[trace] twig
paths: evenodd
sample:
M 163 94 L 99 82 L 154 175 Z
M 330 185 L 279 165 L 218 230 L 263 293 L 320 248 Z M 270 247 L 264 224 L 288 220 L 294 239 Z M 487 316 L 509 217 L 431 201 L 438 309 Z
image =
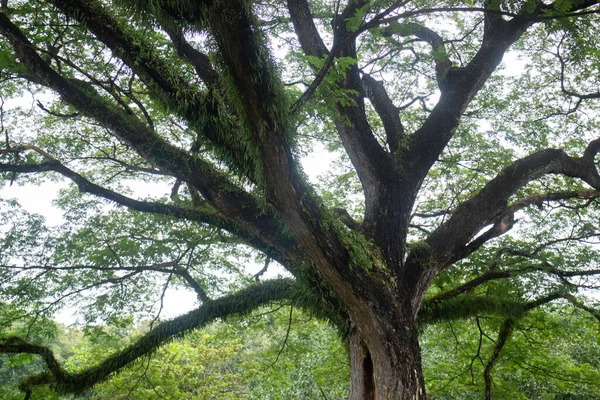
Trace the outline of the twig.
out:
M 40 109 L 49 114 L 56 117 L 63 118 L 74 118 L 79 116 L 79 113 L 76 112 L 74 113 L 65 114 L 54 112 L 48 109 L 38 100 L 36 104 Z

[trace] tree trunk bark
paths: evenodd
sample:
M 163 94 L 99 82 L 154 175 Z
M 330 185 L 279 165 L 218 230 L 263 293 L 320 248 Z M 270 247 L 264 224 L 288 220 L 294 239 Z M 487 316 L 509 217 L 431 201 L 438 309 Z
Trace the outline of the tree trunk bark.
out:
M 387 332 L 382 332 L 378 329 L 380 334 L 378 338 L 373 338 L 374 329 L 369 329 L 369 335 L 364 335 L 369 339 L 363 340 L 357 329 L 349 337 L 349 348 L 351 372 L 350 400 L 422 400 L 426 398 L 417 331 L 414 327 L 403 326 L 401 330 L 393 329 Z

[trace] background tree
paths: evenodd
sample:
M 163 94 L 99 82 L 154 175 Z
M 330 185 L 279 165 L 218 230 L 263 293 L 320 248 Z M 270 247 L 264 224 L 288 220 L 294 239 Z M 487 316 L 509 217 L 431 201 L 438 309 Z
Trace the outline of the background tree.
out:
M 66 224 L 53 228 L 19 210 L 13 202 L 3 202 L 4 238 L 2 245 L 2 316 L 5 326 L 26 315 L 44 316 L 69 299 L 83 309 L 86 321 L 111 323 L 123 311 L 142 316 L 170 284 L 190 287 L 198 296 L 197 310 L 162 323 L 128 347 L 80 373 L 67 372 L 50 350 L 25 336 L 3 335 L 0 352 L 39 354 L 48 368 L 20 383 L 28 398 L 37 386 L 49 384 L 60 393 L 79 393 L 182 333 L 233 314 L 242 314 L 273 301 L 286 299 L 335 323 L 345 335 L 350 353 L 351 399 L 409 399 L 425 397 L 418 327 L 446 321 L 494 316 L 502 321 L 483 328 L 496 330 L 483 375 L 486 399 L 494 393 L 494 370 L 524 317 L 557 304 L 580 309 L 600 320 L 594 301 L 580 296 L 598 287 L 597 255 L 600 138 L 594 109 L 597 94 L 596 1 L 516 2 L 336 1 L 142 1 L 47 0 L 1 2 L 0 51 L 3 99 L 32 93 L 38 112 L 2 107 L 2 170 L 6 182 L 65 178 L 75 185 L 58 200 L 66 213 Z M 331 181 L 311 182 L 300 166 L 301 157 L 322 143 L 341 157 L 338 171 Z M 242 268 L 254 257 L 282 266 L 290 275 L 264 281 L 260 272 Z M 170 183 L 170 190 L 147 197 L 136 196 L 133 182 Z M 519 68 L 501 72 L 501 61 L 511 47 L 523 59 Z

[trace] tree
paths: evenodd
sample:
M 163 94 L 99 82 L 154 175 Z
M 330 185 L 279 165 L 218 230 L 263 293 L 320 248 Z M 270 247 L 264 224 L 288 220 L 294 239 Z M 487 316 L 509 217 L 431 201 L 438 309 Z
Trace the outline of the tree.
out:
M 74 373 L 63 368 L 48 348 L 15 336 L 2 337 L 1 352 L 40 354 L 48 369 L 20 383 L 28 398 L 38 385 L 52 384 L 61 393 L 78 393 L 180 334 L 215 320 L 285 299 L 335 323 L 346 336 L 351 364 L 350 399 L 412 399 L 425 397 L 418 327 L 442 321 L 490 316 L 502 317 L 484 374 L 486 399 L 493 395 L 493 369 L 523 316 L 557 302 L 581 309 L 600 321 L 600 313 L 580 290 L 597 288 L 598 203 L 600 180 L 596 163 L 600 145 L 595 105 L 599 56 L 595 41 L 598 6 L 594 0 L 447 2 L 350 0 L 346 2 L 214 0 L 198 1 L 3 0 L 0 19 L 2 91 L 5 98 L 33 92 L 40 111 L 23 116 L 13 109 L 2 113 L 4 145 L 0 167 L 7 182 L 22 181 L 25 176 L 62 177 L 74 183 L 79 193 L 67 192 L 61 201 L 71 224 L 55 229 L 16 211 L 14 204 L 4 203 L 6 221 L 15 221 L 2 243 L 3 314 L 7 319 L 48 313 L 62 300 L 87 290 L 97 296 L 86 314 L 89 320 L 109 319 L 133 299 L 135 312 L 172 282 L 192 288 L 201 302 L 197 310 L 160 324 L 135 343 L 93 367 Z M 337 185 L 319 185 L 304 174 L 299 160 L 319 142 L 342 155 Z M 247 253 L 282 266 L 291 276 L 263 281 L 239 269 Z M 126 190 L 133 180 L 172 183 L 170 196 L 141 198 Z M 510 49 L 523 58 L 521 71 L 498 70 Z M 239 277 L 232 284 L 209 268 L 217 262 Z M 96 199 L 121 206 L 111 209 Z

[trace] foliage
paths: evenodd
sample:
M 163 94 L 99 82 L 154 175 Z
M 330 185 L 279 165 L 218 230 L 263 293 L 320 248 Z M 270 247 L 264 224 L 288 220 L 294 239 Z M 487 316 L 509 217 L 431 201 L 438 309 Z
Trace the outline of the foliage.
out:
M 191 332 L 185 336 L 161 347 L 155 352 L 137 361 L 76 399 L 205 399 L 296 399 L 319 398 L 325 392 L 330 399 L 347 397 L 348 362 L 344 347 L 337 332 L 330 326 L 298 310 L 291 311 L 283 304 L 273 309 L 258 310 L 255 315 L 230 319 L 226 322 L 217 322 L 201 330 Z M 132 318 L 124 318 L 108 327 L 96 326 L 82 330 L 58 327 L 59 338 L 45 341 L 58 351 L 66 352 L 63 357 L 66 367 L 70 370 L 76 371 L 96 364 L 97 360 L 123 348 L 136 339 L 145 329 L 135 328 Z M 0 376 L 4 384 L 3 399 L 22 398 L 16 387 L 19 379 L 43 369 L 43 365 L 33 357 L 13 356 L 0 366 Z M 47 399 L 60 399 L 49 390 Z
M 580 312 L 559 306 L 549 313 L 537 312 L 520 321 L 510 341 L 503 350 L 502 357 L 496 366 L 493 383 L 494 398 L 535 399 L 594 399 L 600 395 L 597 383 L 600 376 L 600 367 L 598 363 L 598 322 L 591 320 Z M 425 373 L 429 378 L 429 395 L 434 399 L 479 399 L 483 397 L 484 391 L 482 376 L 496 340 L 493 333 L 498 330 L 499 320 L 477 316 L 476 321 L 458 321 L 445 323 L 433 329 L 427 328 L 423 335 Z
M 0 7 L 0 178 L 4 187 L 0 204 L 0 353 L 15 370 L 24 396 L 85 396 L 95 386 L 95 397 L 189 397 L 312 398 L 346 396 L 349 365 L 331 356 L 343 346 L 317 318 L 334 326 L 350 357 L 351 397 L 420 397 L 426 387 L 434 397 L 581 397 L 597 395 L 596 335 L 600 278 L 599 84 L 598 1 L 426 1 L 215 0 L 206 2 L 159 0 L 1 0 Z M 53 204 L 63 217 L 53 224 L 10 197 L 19 187 L 41 191 L 49 184 L 61 187 Z M 59 339 L 51 320 L 58 311 L 73 308 L 86 335 L 77 351 Z M 164 303 L 173 289 L 187 290 L 195 296 L 181 316 L 166 320 Z M 305 157 L 330 160 L 331 168 L 318 178 L 309 172 Z M 250 316 L 282 302 L 298 312 L 267 314 L 253 323 Z M 131 335 L 132 327 L 151 320 L 152 329 Z

